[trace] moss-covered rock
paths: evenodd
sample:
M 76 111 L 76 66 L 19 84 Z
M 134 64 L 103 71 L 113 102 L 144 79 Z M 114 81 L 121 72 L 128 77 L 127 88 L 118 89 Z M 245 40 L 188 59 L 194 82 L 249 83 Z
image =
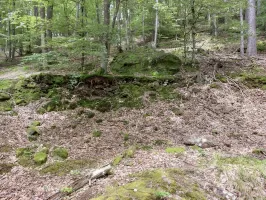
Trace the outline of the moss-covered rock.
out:
M 0 93 L 0 101 L 5 101 L 10 99 L 11 98 L 9 94 L 1 92 Z
M 95 113 L 91 111 L 88 111 L 84 113 L 86 117 L 91 118 L 93 118 L 95 115 Z
M 37 152 L 34 156 L 33 161 L 34 159 L 34 161 L 37 165 L 41 165 L 45 163 L 47 161 L 47 157 L 48 157 L 46 153 L 44 152 Z
M 131 199 L 142 200 L 156 200 L 163 195 L 169 195 L 178 193 L 182 199 L 199 200 L 207 200 L 204 190 L 200 189 L 198 185 L 190 178 L 186 176 L 186 173 L 178 169 L 169 169 L 165 170 L 161 169 L 151 171 L 146 171 L 141 173 L 130 175 L 134 178 L 134 182 L 129 183 L 122 186 L 115 186 L 108 188 L 106 193 L 99 197 L 92 199 L 95 200 L 112 200 L 117 199 L 126 200 L 129 196 Z
M 36 141 L 38 138 L 40 134 L 40 132 L 38 128 L 39 127 L 33 126 L 31 126 L 27 128 L 27 136 L 30 142 L 31 141 Z
M 123 52 L 117 55 L 114 59 L 111 64 L 111 71 L 121 74 L 139 75 L 137 74 L 150 75 L 158 74 L 161 75 L 172 75 L 177 73 L 180 69 L 181 64 L 181 60 L 176 56 L 172 54 L 165 53 L 162 51 L 157 51 L 153 49 L 149 48 L 139 48 L 132 50 Z
M 24 147 L 26 148 L 20 148 L 16 149 L 16 156 L 18 160 L 18 164 L 24 167 L 30 167 L 34 166 L 33 156 L 35 151 L 34 148 L 28 147 Z
M 53 156 L 58 157 L 56 158 L 66 159 L 68 156 L 68 150 L 66 148 L 60 147 L 56 147 L 53 151 Z

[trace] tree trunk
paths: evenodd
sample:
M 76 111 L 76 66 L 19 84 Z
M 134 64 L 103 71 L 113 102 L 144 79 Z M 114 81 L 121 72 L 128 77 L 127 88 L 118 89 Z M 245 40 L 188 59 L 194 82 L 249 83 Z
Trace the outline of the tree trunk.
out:
M 99 3 L 98 0 L 96 0 L 96 15 L 97 23 L 100 24 L 101 24 L 101 20 L 100 15 L 101 11 L 100 13 Z
M 108 62 L 109 58 L 110 50 L 109 30 L 110 22 L 110 0 L 104 0 L 104 23 L 106 31 L 105 32 L 103 42 L 104 47 L 102 59 L 101 67 L 104 73 L 107 73 Z
M 156 0 L 156 11 L 155 22 L 155 26 L 154 37 L 153 48 L 156 48 L 157 46 L 158 35 L 159 21 L 158 5 L 158 0 Z
M 47 38 L 48 40 L 52 40 L 52 34 L 51 25 L 51 21 L 53 17 L 53 2 L 50 2 L 50 5 L 48 5 L 47 10 L 47 19 L 49 24 L 48 25 L 47 34 Z
M 143 45 L 145 42 L 145 8 L 143 5 L 142 16 L 142 31 Z
M 217 27 L 217 23 L 216 14 L 212 14 L 211 18 L 212 16 L 212 21 L 211 28 L 212 26 L 211 30 L 211 34 L 215 36 L 219 35 L 218 34 Z
M 240 48 L 240 52 L 241 56 L 244 56 L 244 32 L 243 30 L 244 26 L 243 26 L 244 24 L 243 11 L 242 7 L 240 7 L 240 17 L 241 31 L 241 35 Z
M 195 59 L 196 42 L 196 20 L 195 5 L 195 0 L 191 0 L 191 5 L 192 21 L 191 29 L 192 35 L 192 63 L 194 63 Z
M 13 25 L 12 28 L 12 34 L 13 38 L 12 43 L 12 51 L 11 60 L 14 60 L 15 58 L 16 46 L 16 42 L 14 41 L 14 37 L 16 34 L 15 25 Z M 13 3 L 13 11 L 15 11 L 16 7 L 15 9 L 16 3 L 15 5 L 15 0 L 13 0 L 12 5 Z
M 248 27 L 249 25 L 248 39 L 247 52 L 248 56 L 256 56 L 257 54 L 256 37 L 256 7 L 255 0 L 248 0 Z
M 83 42 L 82 46 L 82 50 L 81 65 L 82 71 L 84 71 L 85 61 L 85 48 L 84 44 L 85 36 L 84 24 L 85 12 L 85 0 L 82 0 L 81 3 L 80 12 L 81 10 L 81 26 L 82 30 L 81 32 L 81 36 L 84 42 Z
M 41 46 L 42 52 L 44 55 L 43 62 L 43 66 L 46 67 L 47 65 L 47 59 L 45 55 L 46 51 L 46 36 L 45 21 L 45 8 L 43 4 L 40 9 L 40 16 L 42 20 L 41 31 L 42 31 L 41 34 Z

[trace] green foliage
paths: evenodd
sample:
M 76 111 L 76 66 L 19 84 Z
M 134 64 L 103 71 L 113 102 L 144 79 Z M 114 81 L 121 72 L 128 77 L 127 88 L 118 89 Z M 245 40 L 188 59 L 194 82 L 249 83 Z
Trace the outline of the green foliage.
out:
M 58 63 L 58 56 L 59 56 L 56 52 L 52 51 L 51 51 L 47 53 L 35 53 L 31 55 L 27 56 L 24 56 L 22 60 L 23 64 L 27 64 L 29 63 L 34 64 L 32 63 L 36 64 L 40 64 L 39 65 L 43 63 L 45 61 L 49 64 L 53 64 Z
M 145 48 L 138 48 L 138 49 L 125 52 L 117 55 L 114 59 L 111 64 L 111 68 L 113 72 L 120 74 L 127 75 L 127 74 L 134 75 L 150 75 L 148 76 L 171 75 L 175 74 L 179 71 L 181 64 L 181 60 L 177 57 L 171 54 L 165 54 L 167 53 L 157 51 L 153 49 Z

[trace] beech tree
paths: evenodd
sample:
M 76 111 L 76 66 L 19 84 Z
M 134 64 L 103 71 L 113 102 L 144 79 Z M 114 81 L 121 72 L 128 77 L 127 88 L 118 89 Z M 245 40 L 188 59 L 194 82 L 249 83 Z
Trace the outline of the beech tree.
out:
M 248 56 L 255 56 L 257 55 L 257 51 L 256 34 L 256 1 L 254 0 L 248 0 L 248 27 L 249 25 L 248 33 L 248 37 L 247 52 Z

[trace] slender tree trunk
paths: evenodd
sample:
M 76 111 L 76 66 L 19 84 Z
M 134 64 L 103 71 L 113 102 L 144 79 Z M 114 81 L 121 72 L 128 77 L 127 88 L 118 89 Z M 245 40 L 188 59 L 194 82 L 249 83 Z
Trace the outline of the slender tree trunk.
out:
M 102 60 L 101 67 L 104 73 L 107 73 L 108 62 L 110 53 L 110 42 L 109 35 L 110 17 L 110 0 L 104 0 L 104 23 L 106 31 L 105 30 L 104 38 L 103 43 L 104 41 L 104 48 Z
M 13 38 L 12 45 L 12 53 L 11 60 L 14 60 L 15 59 L 16 45 L 16 41 L 15 43 L 14 38 L 16 34 L 15 24 L 14 26 L 13 24 L 12 29 L 12 34 Z M 15 11 L 16 7 L 15 0 L 13 0 L 12 5 L 13 3 L 13 11 Z
M 45 55 L 46 51 L 46 35 L 45 20 L 45 8 L 43 4 L 40 9 L 40 16 L 42 20 L 41 31 L 42 31 L 41 34 L 41 45 L 42 53 L 44 54 L 43 65 L 45 68 L 47 65 L 47 59 Z
M 82 29 L 81 34 L 82 39 L 85 40 L 85 33 L 84 27 L 85 13 L 85 0 L 82 0 L 81 3 L 81 8 L 80 6 L 81 10 L 80 8 L 81 12 L 81 25 Z M 81 65 L 82 71 L 84 71 L 85 61 L 85 49 L 84 42 L 86 41 L 84 41 L 82 45 L 82 50 Z
M 47 8 L 47 17 L 48 25 L 47 34 L 47 38 L 49 41 L 52 40 L 52 35 L 53 37 L 51 27 L 51 21 L 53 17 L 53 2 L 48 2 L 50 3 Z
M 11 61 L 12 59 L 12 44 L 11 29 L 11 20 L 9 16 L 8 21 L 8 46 L 7 44 L 8 48 L 8 61 Z
M 128 14 L 129 16 L 127 2 L 126 0 L 125 3 L 123 7 L 124 11 L 125 25 L 125 36 L 126 48 L 128 51 L 130 43 L 129 27 L 129 18 Z
M 196 21 L 195 5 L 195 0 L 191 0 L 191 5 L 192 21 L 191 29 L 192 35 L 192 63 L 194 63 L 195 59 L 196 42 L 196 25 L 195 27 Z
M 143 43 L 145 43 L 145 8 L 143 5 L 142 16 L 142 35 Z
M 243 10 L 241 6 L 240 9 L 240 19 L 241 31 L 240 35 L 241 34 L 240 48 L 240 52 L 241 56 L 244 56 L 244 33 L 243 28 L 244 30 L 244 25 Z
M 120 7 L 121 0 L 120 2 L 120 0 L 116 0 L 116 4 L 115 11 L 113 16 L 112 27 L 112 32 L 114 30 L 116 22 L 117 17 Z
M 212 27 L 211 31 L 212 35 L 217 36 L 218 34 L 217 27 L 217 23 L 216 14 L 212 14 L 211 18 L 212 16 Z
M 97 23 L 100 24 L 101 24 L 100 11 L 101 13 L 98 0 L 96 0 L 95 4 L 96 2 L 96 15 Z
M 248 19 L 249 31 L 248 35 L 248 39 L 247 52 L 248 56 L 256 56 L 257 54 L 256 37 L 256 7 L 255 0 L 248 0 L 248 15 L 249 13 Z
M 159 21 L 158 5 L 158 2 L 159 4 L 158 0 L 154 0 L 156 1 L 156 9 L 155 24 L 154 38 L 153 47 L 155 48 L 157 47 L 158 35 Z
M 76 19 L 75 30 L 74 35 L 78 35 L 79 21 L 80 23 L 79 19 L 80 21 L 80 3 L 79 0 L 76 4 Z

